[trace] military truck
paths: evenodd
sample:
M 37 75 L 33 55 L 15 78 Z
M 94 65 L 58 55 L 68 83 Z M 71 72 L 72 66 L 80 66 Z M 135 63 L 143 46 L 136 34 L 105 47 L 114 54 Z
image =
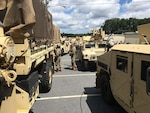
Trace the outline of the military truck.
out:
M 140 35 L 139 34 L 139 39 L 140 41 L 139 40 L 140 44 L 144 44 L 146 44 L 144 43 L 149 44 L 150 42 L 150 23 L 147 24 L 139 25 L 137 28 Z
M 95 63 L 97 60 L 97 56 L 98 56 L 102 54 L 106 51 L 106 41 L 103 40 L 104 36 L 103 35 L 102 36 L 103 32 L 101 32 L 98 30 L 93 30 L 93 36 L 85 36 L 83 37 L 83 41 L 81 45 L 77 45 L 77 50 L 76 55 L 77 53 L 77 59 L 79 59 L 79 60 L 85 69 L 86 70 L 87 70 L 91 69 L 95 67 Z
M 146 44 L 118 44 L 114 46 L 108 52 L 100 56 L 98 56 L 97 63 L 96 83 L 96 87 L 101 89 L 101 93 L 103 98 L 106 102 L 110 104 L 114 102 L 116 100 L 127 112 L 132 113 L 147 113 L 149 112 L 150 100 L 150 46 Z M 142 31 L 138 29 L 140 33 Z
M 64 55 L 68 53 L 70 49 L 70 43 L 71 45 L 69 38 L 65 37 L 66 38 L 61 38 L 61 55 Z
M 43 4 L 42 0 L 25 0 L 19 1 L 13 0 L 9 1 L 5 0 L 0 0 L 0 19 L 1 23 L 0 28 L 0 113 L 28 113 L 39 93 L 40 92 L 48 92 L 51 88 L 52 83 L 53 61 L 53 54 L 54 48 L 52 44 L 53 36 L 54 32 L 52 22 L 52 15 L 47 11 L 47 7 Z

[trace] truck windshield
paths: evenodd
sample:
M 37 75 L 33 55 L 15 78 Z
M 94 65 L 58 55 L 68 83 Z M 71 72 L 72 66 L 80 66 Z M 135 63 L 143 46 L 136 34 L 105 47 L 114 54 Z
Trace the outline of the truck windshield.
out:
M 86 43 L 85 48 L 94 48 L 95 46 L 95 44 L 87 44 Z
M 105 48 L 107 46 L 104 44 L 100 44 L 99 43 L 98 48 Z

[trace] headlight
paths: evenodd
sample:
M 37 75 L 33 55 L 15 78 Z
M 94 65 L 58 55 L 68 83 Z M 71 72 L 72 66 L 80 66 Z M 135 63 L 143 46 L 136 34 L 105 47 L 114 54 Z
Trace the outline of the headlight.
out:
M 85 53 L 84 58 L 87 58 L 89 56 L 86 54 Z
M 96 58 L 96 56 L 91 56 L 91 60 L 95 60 Z

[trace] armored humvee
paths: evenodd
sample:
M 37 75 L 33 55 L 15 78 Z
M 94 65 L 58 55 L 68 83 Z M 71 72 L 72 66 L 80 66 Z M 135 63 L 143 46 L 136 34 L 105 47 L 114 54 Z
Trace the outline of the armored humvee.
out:
M 113 103 L 115 99 L 127 112 L 132 113 L 147 113 L 149 112 L 150 100 L 150 46 L 147 44 L 119 44 L 112 47 L 111 50 L 104 54 L 100 56 L 98 56 L 97 63 L 96 83 L 96 87 L 100 88 L 101 90 L 102 96 L 107 103 Z M 141 33 L 141 29 L 138 29 L 140 32 Z
M 77 53 L 76 51 L 77 56 L 77 60 L 78 58 L 79 60 L 85 69 L 86 70 L 94 68 L 95 66 L 94 67 L 96 60 L 97 62 L 97 56 L 98 56 L 104 53 L 105 51 L 106 53 L 106 41 L 103 41 L 102 36 L 99 30 L 96 32 L 94 29 L 93 32 L 93 36 L 85 36 L 84 35 L 82 44 L 77 46 L 76 49 L 77 47 Z
M 68 53 L 70 49 L 70 43 L 71 45 L 69 38 L 62 38 L 61 41 L 61 54 L 63 55 Z
M 105 43 L 103 44 L 99 43 L 101 44 L 99 44 L 92 42 L 85 42 L 83 45 L 83 46 L 77 48 L 77 55 L 79 60 L 83 65 L 86 70 L 89 70 L 87 69 L 91 66 L 90 65 L 92 66 L 92 64 L 94 65 L 97 59 L 97 55 L 98 56 L 104 53 L 105 52 L 105 48 L 106 44 Z

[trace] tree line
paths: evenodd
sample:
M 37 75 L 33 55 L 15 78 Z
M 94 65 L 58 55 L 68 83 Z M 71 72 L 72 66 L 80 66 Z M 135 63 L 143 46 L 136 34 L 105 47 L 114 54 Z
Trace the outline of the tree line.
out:
M 140 25 L 150 23 L 150 18 L 139 19 L 133 18 L 126 18 L 128 19 L 120 18 L 112 18 L 114 19 L 109 19 L 105 21 L 103 25 L 99 27 L 103 28 L 106 34 L 110 34 L 114 33 L 115 34 L 119 34 L 127 32 L 133 32 L 137 31 L 137 26 Z M 72 37 L 81 36 L 90 35 L 93 33 L 81 34 L 71 34 L 64 33 L 60 34 L 63 36 Z
M 126 32 L 133 32 L 137 31 L 137 26 L 140 25 L 150 23 L 150 18 L 139 19 L 133 18 L 127 18 L 129 19 L 120 18 L 122 19 L 118 18 L 112 18 L 114 19 L 109 19 L 105 21 L 103 26 L 102 27 L 105 31 L 105 33 L 109 34 L 111 33 L 118 34 Z
M 82 34 L 78 34 L 66 33 L 61 33 L 62 38 L 63 36 L 72 37 L 80 37 L 85 36 L 92 35 L 92 33 Z

